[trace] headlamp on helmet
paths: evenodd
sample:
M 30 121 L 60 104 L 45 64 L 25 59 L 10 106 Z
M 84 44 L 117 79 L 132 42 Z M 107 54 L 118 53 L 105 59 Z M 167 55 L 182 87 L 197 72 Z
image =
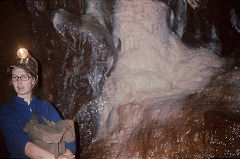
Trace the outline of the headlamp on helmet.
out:
M 22 59 L 28 56 L 29 55 L 28 50 L 24 48 L 20 48 L 17 52 L 17 56 Z
M 20 48 L 17 52 L 17 56 L 15 60 L 10 67 L 10 68 L 14 68 L 16 67 L 24 69 L 29 72 L 36 78 L 38 78 L 38 64 L 36 60 L 29 54 L 28 50 L 24 48 Z

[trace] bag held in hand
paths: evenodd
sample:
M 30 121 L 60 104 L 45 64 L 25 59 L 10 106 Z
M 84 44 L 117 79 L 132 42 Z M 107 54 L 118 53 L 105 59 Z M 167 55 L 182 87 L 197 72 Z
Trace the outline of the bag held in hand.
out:
M 65 142 L 69 143 L 75 140 L 75 135 L 74 124 L 72 120 L 61 120 L 56 123 L 52 121 L 50 121 L 43 117 L 39 112 L 34 112 L 34 116 L 29 122 L 28 121 L 23 129 L 23 130 L 31 139 L 33 143 L 48 151 L 52 153 L 54 153 L 56 158 L 60 155 L 64 153 L 65 153 L 66 149 L 65 148 Z M 45 124 L 41 124 L 37 117 L 37 114 L 40 114 L 41 117 Z M 23 121 L 22 119 L 19 123 Z

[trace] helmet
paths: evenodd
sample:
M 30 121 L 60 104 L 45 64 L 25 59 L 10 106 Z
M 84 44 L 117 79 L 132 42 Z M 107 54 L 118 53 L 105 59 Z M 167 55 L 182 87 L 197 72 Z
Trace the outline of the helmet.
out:
M 38 78 L 38 64 L 36 60 L 29 54 L 28 50 L 24 48 L 20 48 L 17 52 L 17 56 L 15 60 L 11 65 L 10 68 L 12 68 L 16 67 L 24 69 L 29 72 L 36 78 Z

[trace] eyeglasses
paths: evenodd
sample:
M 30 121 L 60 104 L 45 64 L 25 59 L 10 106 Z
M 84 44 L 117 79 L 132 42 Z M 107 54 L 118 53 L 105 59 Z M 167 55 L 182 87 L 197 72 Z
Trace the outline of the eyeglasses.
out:
M 26 75 L 19 76 L 13 75 L 12 77 L 12 81 L 15 82 L 19 79 L 21 79 L 21 81 L 28 81 L 30 78 L 30 76 Z

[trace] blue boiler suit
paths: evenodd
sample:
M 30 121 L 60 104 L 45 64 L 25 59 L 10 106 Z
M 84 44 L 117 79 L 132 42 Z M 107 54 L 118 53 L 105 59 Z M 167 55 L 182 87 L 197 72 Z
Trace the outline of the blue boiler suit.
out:
M 5 139 L 6 146 L 10 154 L 10 157 L 24 158 L 28 158 L 25 155 L 25 147 L 27 142 L 31 141 L 31 139 L 27 136 L 19 125 L 19 121 L 24 120 L 28 122 L 29 121 L 33 118 L 33 113 L 38 110 L 41 114 L 43 116 L 48 120 L 56 122 L 62 119 L 56 110 L 49 102 L 43 100 L 37 99 L 34 95 L 29 105 L 22 98 L 15 96 L 14 96 L 11 101 L 1 107 L 0 108 L 0 127 Z M 75 154 L 76 148 L 75 142 L 70 142 L 72 143 L 66 143 L 66 148 L 70 150 L 73 154 Z M 38 116 L 38 118 L 42 124 L 44 124 L 43 120 Z M 25 122 L 21 122 L 20 124 L 24 127 L 25 126 Z

